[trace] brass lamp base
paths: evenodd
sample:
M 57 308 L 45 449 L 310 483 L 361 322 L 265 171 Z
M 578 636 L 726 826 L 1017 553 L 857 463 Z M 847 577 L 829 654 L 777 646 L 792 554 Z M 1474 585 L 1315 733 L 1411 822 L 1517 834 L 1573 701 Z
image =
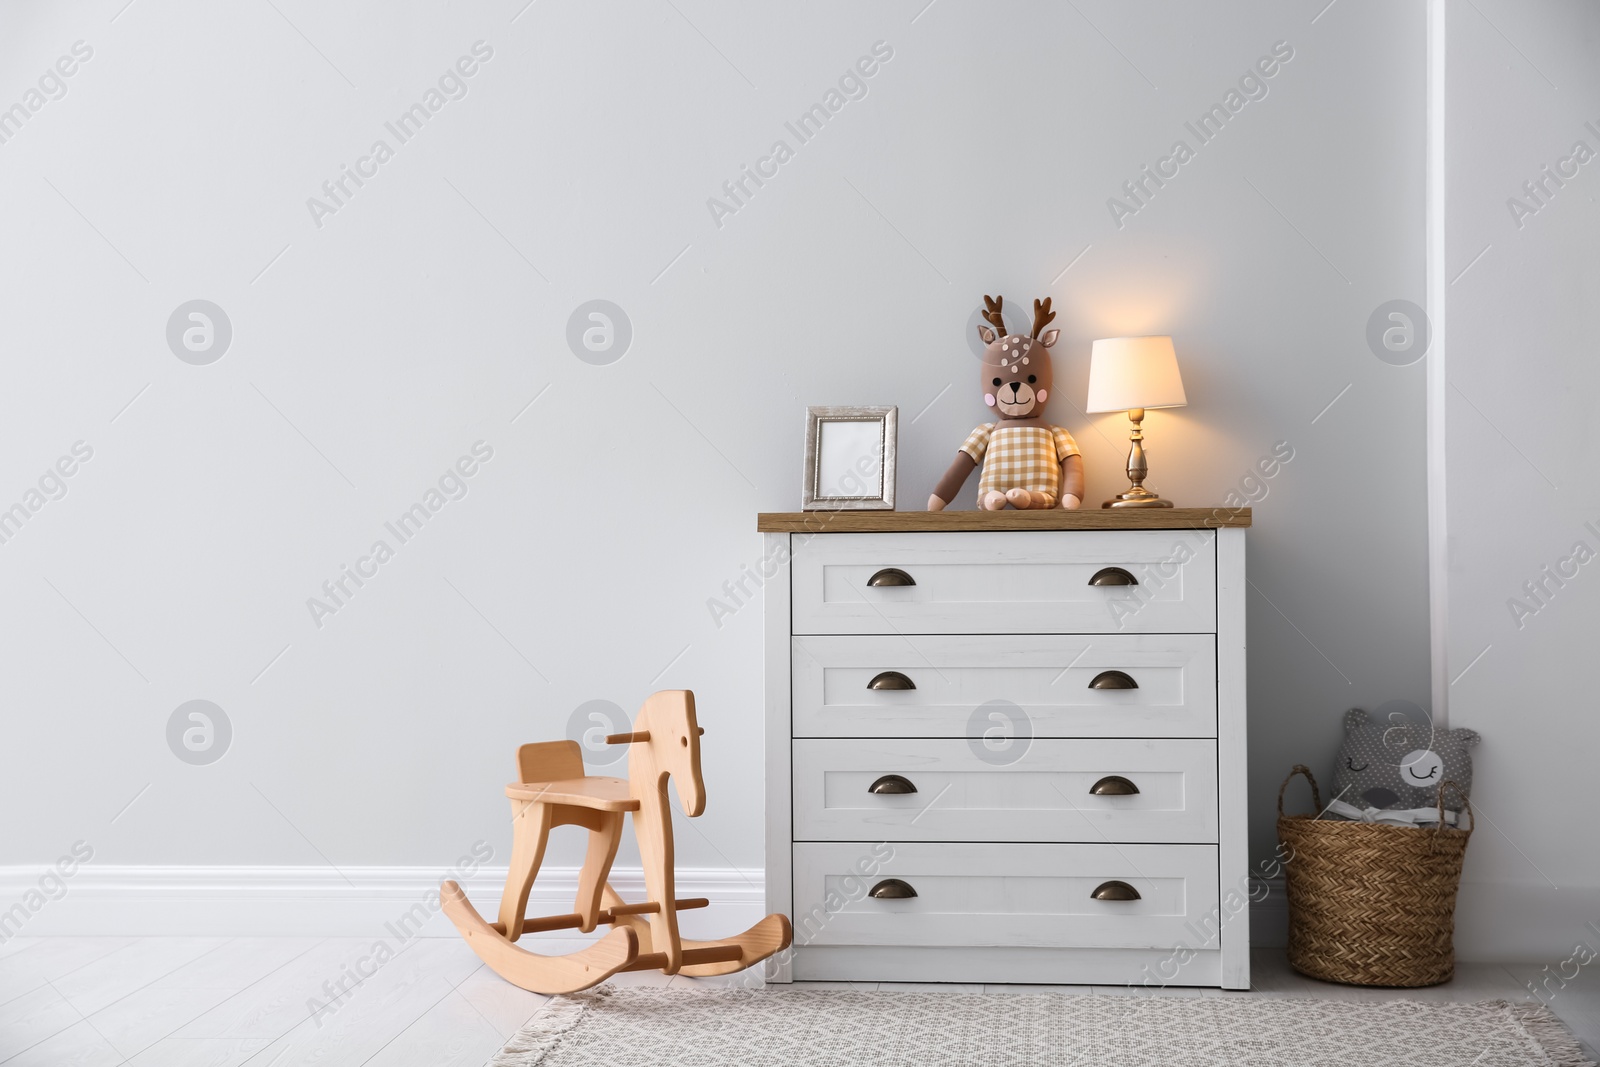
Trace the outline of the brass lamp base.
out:
M 1142 483 L 1148 472 L 1148 466 L 1142 444 L 1141 424 L 1145 414 L 1144 409 L 1138 408 L 1127 411 L 1132 427 L 1130 437 L 1131 446 L 1127 464 L 1126 473 L 1132 484 L 1129 489 L 1102 504 L 1102 508 L 1172 508 L 1174 504 L 1145 488 Z
M 1127 491 L 1103 503 L 1101 508 L 1170 508 L 1174 506 L 1172 501 L 1162 498 L 1136 484 Z

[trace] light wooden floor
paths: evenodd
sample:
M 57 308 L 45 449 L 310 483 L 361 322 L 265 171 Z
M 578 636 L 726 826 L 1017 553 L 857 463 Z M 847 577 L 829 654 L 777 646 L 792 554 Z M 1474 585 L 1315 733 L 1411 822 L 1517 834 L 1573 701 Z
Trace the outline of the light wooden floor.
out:
M 365 939 L 23 938 L 0 945 L 0 1064 L 10 1067 L 206 1067 L 319 1065 L 389 1067 L 480 1067 L 547 999 L 512 987 L 487 970 L 456 938 L 416 938 L 352 989 L 333 1012 L 311 1017 L 328 996 L 323 985 L 353 971 L 371 948 Z M 1254 992 L 1172 989 L 1151 993 L 1119 987 L 853 985 L 849 988 L 935 989 L 998 993 L 1052 990 L 1094 995 L 1311 996 L 1348 1000 L 1532 1000 L 1524 984 L 1541 967 L 1462 964 L 1452 984 L 1414 992 L 1356 989 L 1310 981 L 1287 969 L 1281 950 L 1260 949 L 1254 953 Z M 1600 1046 L 1600 978 L 1582 973 L 1549 1003 L 1590 1047 Z M 696 980 L 641 973 L 613 979 L 616 984 L 695 986 Z

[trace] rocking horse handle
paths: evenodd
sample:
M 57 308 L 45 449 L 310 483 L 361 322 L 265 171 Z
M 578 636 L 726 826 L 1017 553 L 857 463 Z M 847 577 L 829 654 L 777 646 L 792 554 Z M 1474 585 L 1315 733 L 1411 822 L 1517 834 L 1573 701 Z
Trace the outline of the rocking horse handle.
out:
M 650 732 L 647 730 L 607 735 L 604 740 L 607 745 L 641 743 L 648 743 L 651 738 Z M 698 728 L 698 734 L 703 736 L 705 732 L 704 727 Z
M 607 735 L 604 739 L 606 744 L 610 745 L 640 743 L 649 743 L 651 733 L 647 730 Z

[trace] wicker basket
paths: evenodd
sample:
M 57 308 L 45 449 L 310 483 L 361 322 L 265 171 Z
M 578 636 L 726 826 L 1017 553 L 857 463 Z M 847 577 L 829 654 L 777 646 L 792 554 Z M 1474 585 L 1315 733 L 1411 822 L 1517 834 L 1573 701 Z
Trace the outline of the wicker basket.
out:
M 1440 827 L 1424 828 L 1324 819 L 1311 815 L 1284 815 L 1283 792 L 1298 773 L 1310 780 L 1317 812 L 1323 811 L 1318 785 L 1308 768 L 1297 764 L 1279 789 L 1277 833 L 1286 849 L 1285 870 L 1289 911 L 1288 961 L 1296 971 L 1319 980 L 1362 986 L 1421 987 L 1449 981 L 1454 971 L 1453 915 L 1464 854 L 1471 835 L 1470 805 L 1466 805 L 1467 830 L 1447 828 L 1443 821 L 1445 789 L 1461 790 L 1449 781 L 1440 783 Z

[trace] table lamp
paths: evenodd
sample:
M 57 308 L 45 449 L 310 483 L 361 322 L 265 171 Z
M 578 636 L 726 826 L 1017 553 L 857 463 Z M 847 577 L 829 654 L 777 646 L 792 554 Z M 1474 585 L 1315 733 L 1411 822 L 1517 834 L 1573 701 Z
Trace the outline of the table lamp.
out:
M 1141 424 L 1146 409 L 1185 406 L 1186 398 L 1170 336 L 1146 336 L 1095 340 L 1092 345 L 1090 375 L 1086 412 L 1095 413 L 1126 410 L 1132 425 L 1126 472 L 1131 484 L 1128 490 L 1103 503 L 1102 507 L 1173 507 L 1172 503 L 1143 487 L 1148 468 L 1142 442 Z

